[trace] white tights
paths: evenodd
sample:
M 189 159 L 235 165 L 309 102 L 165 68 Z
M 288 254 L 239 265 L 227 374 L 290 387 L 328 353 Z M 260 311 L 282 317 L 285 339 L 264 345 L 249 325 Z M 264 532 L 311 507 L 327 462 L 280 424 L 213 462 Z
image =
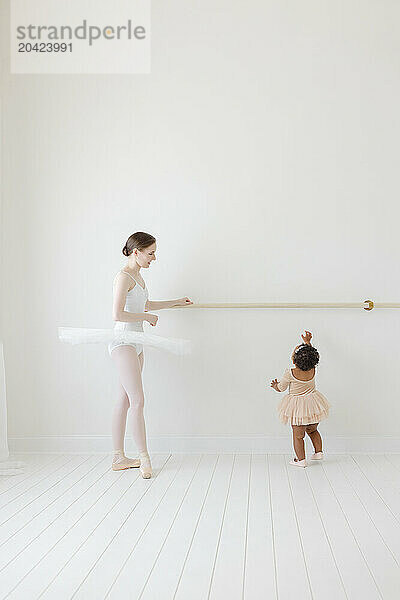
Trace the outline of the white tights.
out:
M 127 416 L 128 409 L 131 409 L 130 421 L 132 429 L 133 438 L 139 453 L 147 453 L 146 432 L 143 410 L 144 406 L 144 395 L 142 381 L 143 357 L 143 352 L 138 356 L 136 350 L 132 346 L 124 345 L 113 349 L 111 356 L 116 366 L 120 380 L 117 400 L 113 410 L 112 423 L 112 435 L 114 451 L 123 450 Z

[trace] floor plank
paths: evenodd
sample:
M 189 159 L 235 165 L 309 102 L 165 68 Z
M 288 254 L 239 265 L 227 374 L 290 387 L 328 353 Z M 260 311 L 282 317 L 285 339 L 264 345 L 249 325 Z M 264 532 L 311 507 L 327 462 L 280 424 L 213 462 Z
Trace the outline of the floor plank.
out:
M 217 600 L 225 596 L 233 600 L 242 599 L 243 593 L 245 558 L 247 532 L 248 514 L 250 455 L 237 455 L 235 459 L 229 493 L 227 500 L 213 572 L 209 596 L 210 600 Z
M 274 536 L 270 493 L 269 472 L 267 459 L 266 455 L 257 455 L 252 455 L 249 487 L 249 502 L 247 536 L 244 587 L 244 600 L 252 600 L 277 599 L 276 570 L 275 559 Z
M 313 600 L 308 570 L 304 555 L 302 539 L 296 514 L 291 495 L 286 466 L 287 458 L 281 455 L 269 455 L 270 482 L 271 488 L 272 510 L 274 525 L 278 595 L 279 600 L 290 600 L 296 597 Z

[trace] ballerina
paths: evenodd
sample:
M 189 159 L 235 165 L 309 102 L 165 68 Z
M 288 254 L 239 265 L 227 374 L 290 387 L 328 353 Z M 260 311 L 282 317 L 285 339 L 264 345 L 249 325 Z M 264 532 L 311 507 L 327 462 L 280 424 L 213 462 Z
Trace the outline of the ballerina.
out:
M 143 413 L 144 399 L 142 376 L 144 357 L 143 346 L 148 345 L 183 355 L 191 350 L 189 340 L 172 339 L 145 333 L 142 325 L 146 320 L 153 328 L 157 324 L 158 316 L 147 311 L 154 311 L 175 306 L 185 306 L 194 304 L 187 296 L 176 300 L 158 301 L 149 300 L 147 287 L 140 273 L 141 268 L 148 268 L 156 258 L 156 240 L 152 235 L 142 232 L 136 232 L 129 237 L 122 251 L 128 259 L 127 265 L 115 276 L 113 284 L 113 318 L 116 323 L 114 329 L 92 329 L 63 327 L 59 327 L 59 336 L 62 341 L 73 343 L 91 343 L 108 342 L 108 350 L 119 375 L 119 387 L 117 401 L 114 408 L 112 419 L 112 435 L 114 452 L 112 470 L 118 470 L 139 467 L 143 478 L 151 478 L 152 468 L 147 446 L 145 422 Z M 139 453 L 139 459 L 132 459 L 125 456 L 124 446 L 127 412 L 131 408 L 132 434 Z

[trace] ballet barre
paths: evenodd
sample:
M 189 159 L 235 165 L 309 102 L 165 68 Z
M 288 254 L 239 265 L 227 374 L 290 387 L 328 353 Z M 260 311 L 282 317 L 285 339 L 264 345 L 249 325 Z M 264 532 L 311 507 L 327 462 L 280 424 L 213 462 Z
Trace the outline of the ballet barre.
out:
M 362 302 L 332 303 L 304 302 L 272 302 L 266 303 L 262 302 L 256 303 L 201 303 L 184 306 L 176 306 L 171 308 L 215 308 L 219 309 L 226 308 L 245 308 L 249 309 L 258 308 L 281 308 L 285 309 L 290 308 L 322 308 L 326 309 L 335 308 L 361 308 L 367 311 L 371 311 L 375 308 L 400 308 L 400 303 L 389 303 L 375 302 L 371 300 L 366 300 Z

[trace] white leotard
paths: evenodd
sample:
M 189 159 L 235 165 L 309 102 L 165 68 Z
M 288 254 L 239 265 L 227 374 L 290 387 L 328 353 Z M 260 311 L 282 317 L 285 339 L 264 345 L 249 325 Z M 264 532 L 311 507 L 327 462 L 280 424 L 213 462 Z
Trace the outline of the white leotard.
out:
M 148 291 L 146 285 L 143 287 L 139 283 L 132 275 L 125 271 L 120 272 L 127 274 L 135 282 L 135 286 L 127 292 L 124 310 L 128 312 L 137 313 L 144 313 L 146 302 L 148 299 Z M 114 331 L 117 333 L 127 331 L 132 331 L 143 332 L 143 321 L 127 322 L 117 321 L 114 327 Z M 143 350 L 143 345 L 124 341 L 115 340 L 108 345 L 108 350 L 110 355 L 114 348 L 121 345 L 129 345 L 136 348 L 138 356 Z

